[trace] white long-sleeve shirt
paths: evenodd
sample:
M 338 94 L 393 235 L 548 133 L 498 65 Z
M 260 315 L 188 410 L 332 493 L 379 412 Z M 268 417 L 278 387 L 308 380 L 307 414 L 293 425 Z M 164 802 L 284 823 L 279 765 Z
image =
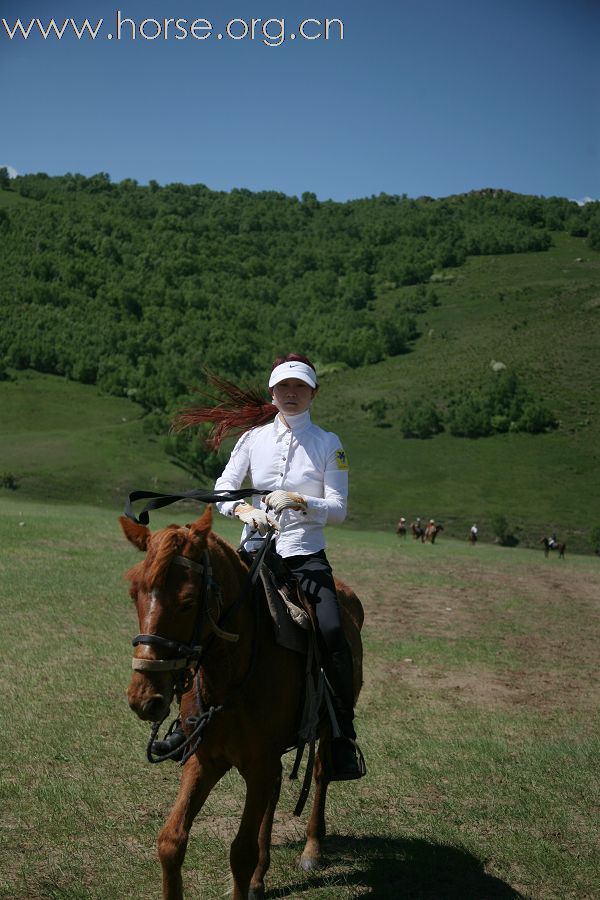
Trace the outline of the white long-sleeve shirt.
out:
M 311 554 L 325 548 L 324 525 L 328 523 L 341 523 L 346 516 L 348 487 L 348 464 L 339 439 L 334 433 L 325 431 L 312 423 L 309 410 L 297 416 L 286 416 L 285 423 L 278 414 L 271 423 L 251 429 L 240 438 L 232 451 L 228 464 L 214 486 L 219 490 L 235 490 L 240 488 L 249 473 L 253 487 L 269 492 L 279 489 L 297 492 L 307 501 L 307 512 L 284 510 L 279 519 L 280 531 L 276 537 L 276 551 L 283 557 Z M 232 516 L 236 503 L 226 502 L 216 504 L 222 514 Z M 254 496 L 252 505 L 265 509 L 260 496 Z M 241 538 L 246 539 L 251 530 L 246 525 Z

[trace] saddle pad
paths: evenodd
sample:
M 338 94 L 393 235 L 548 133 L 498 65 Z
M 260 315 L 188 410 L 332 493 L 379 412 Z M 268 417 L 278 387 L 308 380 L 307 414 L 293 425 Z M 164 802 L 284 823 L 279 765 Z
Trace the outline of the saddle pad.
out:
M 311 626 L 309 618 L 307 613 L 287 598 L 272 581 L 271 573 L 265 566 L 261 566 L 260 574 L 274 627 L 276 643 L 286 648 L 304 654 L 308 652 L 308 636 Z

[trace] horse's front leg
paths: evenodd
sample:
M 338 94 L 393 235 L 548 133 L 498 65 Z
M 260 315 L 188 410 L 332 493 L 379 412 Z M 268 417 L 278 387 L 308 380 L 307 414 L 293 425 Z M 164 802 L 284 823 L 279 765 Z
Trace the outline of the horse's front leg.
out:
M 322 742 L 320 742 L 318 751 L 315 757 L 314 772 L 315 791 L 312 809 L 306 830 L 307 841 L 300 859 L 300 866 L 307 871 L 320 867 L 322 858 L 322 844 L 326 835 L 325 809 L 327 790 L 329 782 L 326 776 L 326 772 L 321 755 Z
M 184 767 L 178 794 L 175 803 L 159 836 L 158 843 L 158 854 L 162 869 L 163 900 L 183 900 L 183 887 L 181 871 L 187 847 L 190 829 L 195 818 L 214 786 L 230 767 L 226 764 L 220 765 L 200 763 L 197 757 L 193 755 Z
M 262 880 L 269 862 L 269 851 L 264 852 L 262 845 L 259 863 L 259 831 L 262 838 L 270 840 L 272 821 L 281 778 L 281 763 L 279 759 L 269 762 L 264 760 L 246 773 L 242 773 L 246 782 L 246 798 L 239 830 L 230 848 L 230 863 L 233 880 L 233 900 L 245 900 L 264 897 L 264 886 Z
M 264 880 L 270 865 L 271 836 L 274 816 L 281 790 L 281 764 L 275 781 L 269 801 L 260 826 L 258 838 L 258 862 L 250 883 L 249 899 L 254 900 L 264 897 L 265 893 Z

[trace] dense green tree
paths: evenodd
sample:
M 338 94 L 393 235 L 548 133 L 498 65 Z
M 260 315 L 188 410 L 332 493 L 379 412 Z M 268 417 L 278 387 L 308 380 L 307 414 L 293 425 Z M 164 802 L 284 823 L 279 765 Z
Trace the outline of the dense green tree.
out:
M 172 409 L 200 379 L 203 365 L 238 380 L 267 365 L 273 355 L 293 346 L 315 356 L 323 367 L 364 366 L 408 351 L 420 332 L 416 318 L 440 300 L 426 285 L 437 268 L 462 266 L 467 254 L 539 251 L 550 246 L 550 229 L 579 229 L 594 244 L 600 221 L 599 206 L 488 191 L 437 200 L 386 195 L 343 203 L 320 201 L 308 191 L 300 199 L 275 192 L 213 192 L 204 185 L 141 185 L 131 178 L 114 184 L 105 172 L 88 177 L 75 173 L 51 178 L 43 173 L 10 179 L 11 202 L 0 206 L 0 310 L 2 314 L 0 353 L 8 366 L 31 367 L 97 385 L 108 392 L 134 397 L 150 411 Z M 483 386 L 476 409 L 464 399 L 447 413 L 457 433 L 494 430 L 539 428 L 546 419 L 532 398 L 512 393 L 508 403 Z M 414 295 L 401 289 L 414 284 Z
M 600 221 L 595 221 L 590 224 L 588 232 L 588 245 L 591 249 L 596 251 L 600 250 Z

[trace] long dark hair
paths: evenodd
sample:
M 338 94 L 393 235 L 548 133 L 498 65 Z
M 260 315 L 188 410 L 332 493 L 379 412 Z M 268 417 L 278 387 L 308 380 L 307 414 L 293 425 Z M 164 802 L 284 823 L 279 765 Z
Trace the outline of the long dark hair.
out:
M 272 402 L 268 402 L 260 388 L 244 389 L 212 372 L 205 372 L 207 380 L 221 396 L 211 396 L 204 393 L 205 400 L 212 400 L 215 405 L 205 405 L 186 408 L 177 413 L 172 424 L 172 431 L 179 431 L 189 427 L 205 423 L 212 423 L 206 442 L 207 446 L 216 451 L 227 436 L 238 437 L 250 429 L 265 424 L 274 419 L 278 411 Z M 302 355 L 293 353 L 279 356 L 273 362 L 271 371 L 283 363 L 293 361 L 302 362 L 314 369 L 313 365 L 308 358 Z

